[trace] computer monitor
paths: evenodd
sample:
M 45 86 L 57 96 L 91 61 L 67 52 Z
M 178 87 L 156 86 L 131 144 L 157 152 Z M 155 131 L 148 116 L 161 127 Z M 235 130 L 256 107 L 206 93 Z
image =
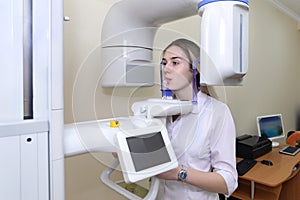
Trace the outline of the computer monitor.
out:
M 279 143 L 272 140 L 282 138 L 286 137 L 285 136 L 284 128 L 283 124 L 282 115 L 280 114 L 272 114 L 274 115 L 259 116 L 257 117 L 257 121 L 258 135 L 262 137 L 265 137 L 271 140 L 272 142 L 272 146 L 275 147 L 279 145 Z

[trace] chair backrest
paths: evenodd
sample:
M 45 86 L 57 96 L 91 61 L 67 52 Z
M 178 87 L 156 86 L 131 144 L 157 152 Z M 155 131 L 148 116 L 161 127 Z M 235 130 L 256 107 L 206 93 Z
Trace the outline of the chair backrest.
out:
M 297 146 L 299 144 L 300 146 L 300 131 L 296 131 L 294 132 L 288 136 L 286 140 L 286 144 L 293 146 Z

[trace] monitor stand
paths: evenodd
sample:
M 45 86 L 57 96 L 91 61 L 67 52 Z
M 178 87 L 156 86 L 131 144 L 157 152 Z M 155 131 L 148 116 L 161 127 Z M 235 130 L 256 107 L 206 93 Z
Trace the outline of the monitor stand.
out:
M 279 142 L 272 141 L 272 147 L 278 147 L 279 146 Z

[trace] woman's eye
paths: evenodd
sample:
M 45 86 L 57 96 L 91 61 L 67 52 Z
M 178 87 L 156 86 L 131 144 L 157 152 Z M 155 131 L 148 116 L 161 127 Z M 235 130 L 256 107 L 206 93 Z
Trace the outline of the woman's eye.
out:
M 170 66 L 176 66 L 180 64 L 180 62 L 178 61 L 171 61 L 169 64 Z M 164 66 L 168 65 L 168 63 L 169 62 L 161 62 L 162 66 Z

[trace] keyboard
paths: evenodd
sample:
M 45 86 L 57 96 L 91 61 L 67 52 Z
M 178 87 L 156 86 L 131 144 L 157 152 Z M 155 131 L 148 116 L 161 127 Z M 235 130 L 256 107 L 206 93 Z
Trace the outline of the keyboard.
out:
M 237 169 L 238 175 L 241 176 L 248 172 L 257 162 L 256 160 L 252 159 L 244 158 L 246 159 L 244 159 L 237 163 L 236 167 Z

